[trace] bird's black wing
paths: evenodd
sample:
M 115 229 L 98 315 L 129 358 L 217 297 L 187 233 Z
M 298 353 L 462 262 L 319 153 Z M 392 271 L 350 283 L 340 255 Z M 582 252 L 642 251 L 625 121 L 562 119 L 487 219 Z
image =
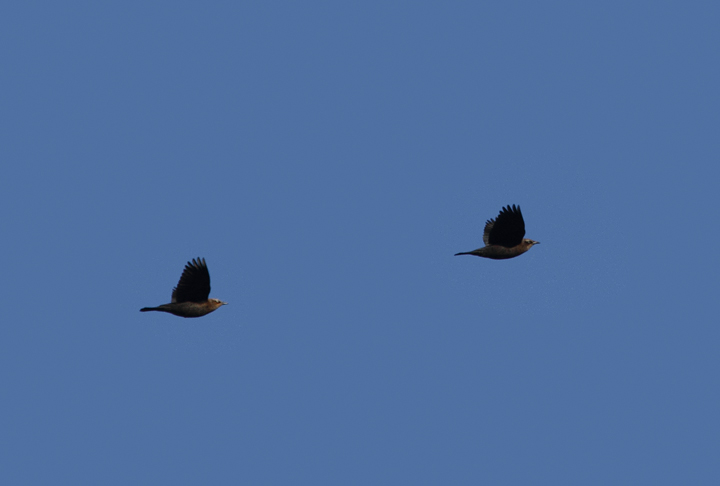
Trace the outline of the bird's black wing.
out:
M 204 258 L 199 258 L 187 263 L 182 274 L 178 284 L 173 290 L 172 297 L 172 302 L 203 302 L 207 300 L 210 292 L 210 276 Z
M 503 207 L 496 219 L 488 220 L 485 227 L 483 239 L 486 245 L 498 245 L 510 248 L 519 245 L 522 241 L 525 234 L 525 226 L 520 207 L 515 205 Z

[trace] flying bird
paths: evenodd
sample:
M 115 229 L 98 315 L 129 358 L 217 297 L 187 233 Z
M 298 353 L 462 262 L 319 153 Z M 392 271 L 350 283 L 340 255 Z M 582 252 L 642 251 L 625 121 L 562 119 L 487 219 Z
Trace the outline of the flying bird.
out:
M 494 259 L 506 259 L 515 257 L 527 251 L 534 245 L 540 242 L 524 238 L 525 232 L 525 226 L 522 214 L 519 206 L 509 206 L 503 207 L 496 219 L 487 220 L 484 230 L 483 239 L 485 246 L 469 252 L 462 252 L 455 255 L 472 255 Z
M 140 312 L 155 311 L 167 312 L 174 315 L 188 318 L 193 317 L 201 317 L 228 303 L 213 298 L 209 300 L 210 286 L 210 277 L 204 258 L 198 258 L 187 263 L 177 285 L 172 291 L 171 303 L 165 304 L 155 307 L 143 307 Z

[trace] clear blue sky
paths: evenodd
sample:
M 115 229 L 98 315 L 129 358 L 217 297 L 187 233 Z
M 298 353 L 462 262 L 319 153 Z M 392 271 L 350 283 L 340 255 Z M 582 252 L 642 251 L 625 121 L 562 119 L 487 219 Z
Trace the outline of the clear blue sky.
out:
M 0 483 L 5 484 L 490 485 L 720 484 L 720 327 L 717 312 L 719 284 L 720 8 L 717 2 L 383 2 L 12 2 L 0 8 L 0 121 L 2 254 L 2 324 L 0 328 Z M 138 309 L 167 302 L 187 260 L 205 256 L 212 278 L 212 295 L 231 304 L 202 319 L 185 319 Z M 543 243 L 519 258 L 501 262 L 453 254 L 481 247 L 483 223 L 507 204 L 521 204 L 529 237 Z

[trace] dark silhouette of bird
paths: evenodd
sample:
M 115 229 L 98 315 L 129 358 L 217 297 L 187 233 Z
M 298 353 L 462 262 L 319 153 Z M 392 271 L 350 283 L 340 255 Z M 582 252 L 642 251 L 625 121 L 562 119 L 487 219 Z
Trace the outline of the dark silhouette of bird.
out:
M 210 278 L 205 259 L 198 258 L 187 263 L 177 285 L 172 291 L 171 303 L 165 304 L 155 307 L 143 307 L 140 312 L 155 311 L 166 312 L 186 318 L 203 316 L 228 303 L 215 299 L 209 299 L 210 288 Z
M 487 221 L 484 229 L 483 240 L 486 246 L 469 252 L 459 252 L 455 255 L 472 255 L 494 259 L 506 259 L 515 257 L 527 251 L 534 245 L 540 242 L 524 238 L 525 232 L 525 226 L 523 217 L 519 206 L 509 206 L 503 207 L 496 219 L 491 219 Z

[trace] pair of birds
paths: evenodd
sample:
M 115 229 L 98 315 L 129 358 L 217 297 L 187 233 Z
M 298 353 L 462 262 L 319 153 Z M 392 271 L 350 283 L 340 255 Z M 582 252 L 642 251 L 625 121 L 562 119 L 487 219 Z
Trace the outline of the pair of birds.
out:
M 157 307 L 143 307 L 140 312 L 155 311 L 167 312 L 182 317 L 201 317 L 228 303 L 215 299 L 209 299 L 210 287 L 210 277 L 204 258 L 199 258 L 187 263 L 177 286 L 173 289 L 171 303 L 161 305 Z M 519 206 L 511 205 L 502 208 L 496 219 L 487 220 L 484 230 L 483 239 L 485 246 L 469 252 L 462 252 L 455 255 L 473 255 L 493 259 L 506 259 L 515 257 L 527 251 L 534 245 L 540 242 L 524 238 L 525 232 L 524 220 Z

